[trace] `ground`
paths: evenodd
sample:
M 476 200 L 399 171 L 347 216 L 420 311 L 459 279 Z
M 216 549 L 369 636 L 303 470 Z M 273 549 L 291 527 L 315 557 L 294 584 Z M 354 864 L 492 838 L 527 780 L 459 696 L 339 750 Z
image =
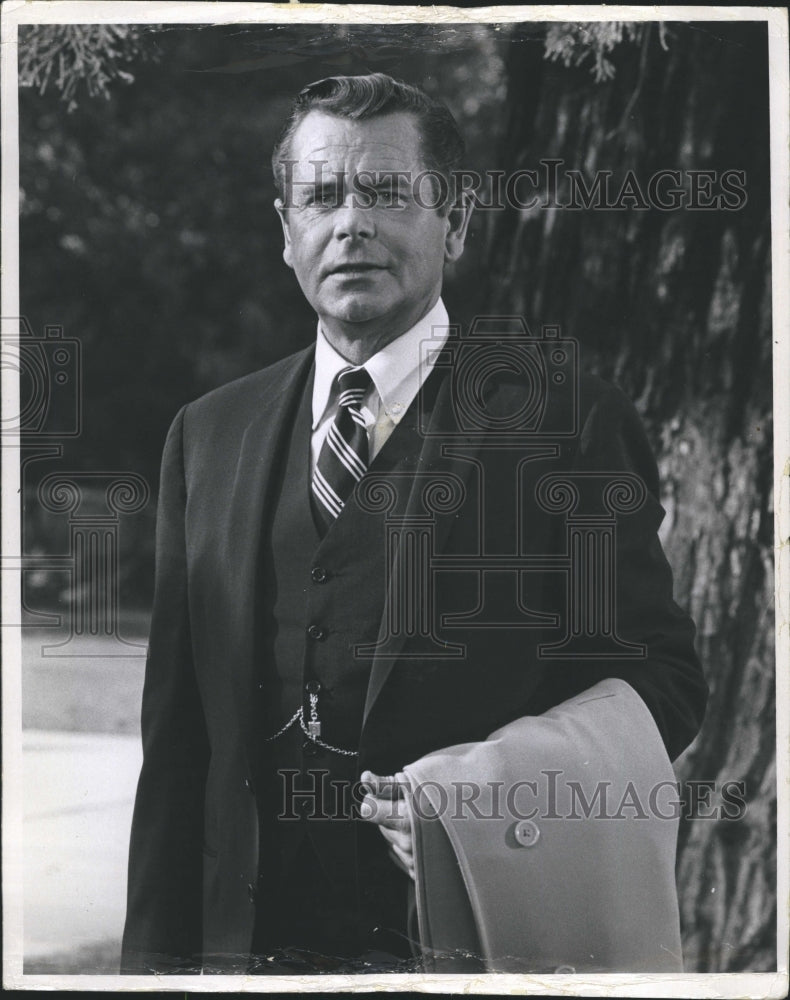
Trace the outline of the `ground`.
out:
M 92 639 L 76 658 L 60 655 L 72 650 L 50 646 L 63 638 L 55 632 L 25 629 L 23 636 L 22 700 L 22 824 L 16 835 L 21 836 L 22 893 L 14 897 L 25 918 L 21 947 L 25 973 L 117 973 L 125 904 L 127 849 L 134 791 L 141 760 L 139 718 L 144 666 L 144 637 L 139 647 L 123 646 L 107 638 Z

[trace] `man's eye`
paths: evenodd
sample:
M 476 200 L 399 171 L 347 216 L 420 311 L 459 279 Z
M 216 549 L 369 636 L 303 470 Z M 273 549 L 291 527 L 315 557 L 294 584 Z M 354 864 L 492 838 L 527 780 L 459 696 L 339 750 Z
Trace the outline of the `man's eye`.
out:
M 384 188 L 376 191 L 376 206 L 384 208 L 392 207 L 395 208 L 403 208 L 406 204 L 406 199 L 404 194 L 397 188 Z
M 300 207 L 305 208 L 309 208 L 326 209 L 339 207 L 342 203 L 342 197 L 341 193 L 335 190 L 328 189 L 309 193 L 303 200 Z

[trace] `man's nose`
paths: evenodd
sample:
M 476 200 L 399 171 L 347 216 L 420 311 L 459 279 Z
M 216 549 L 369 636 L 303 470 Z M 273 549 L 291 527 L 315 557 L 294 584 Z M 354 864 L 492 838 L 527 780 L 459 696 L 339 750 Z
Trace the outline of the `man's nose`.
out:
M 337 240 L 349 239 L 370 238 L 376 235 L 375 224 L 372 211 L 362 203 L 358 195 L 349 192 L 341 206 L 336 209 L 334 215 L 334 235 Z

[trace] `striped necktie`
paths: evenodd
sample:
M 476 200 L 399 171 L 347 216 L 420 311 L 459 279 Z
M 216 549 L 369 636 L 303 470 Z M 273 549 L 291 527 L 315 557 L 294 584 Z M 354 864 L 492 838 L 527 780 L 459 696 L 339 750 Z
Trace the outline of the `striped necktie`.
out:
M 364 367 L 346 368 L 335 377 L 333 388 L 339 406 L 322 447 L 312 476 L 312 491 L 318 513 L 326 526 L 332 523 L 342 510 L 346 500 L 367 469 L 368 463 L 368 442 L 365 422 L 360 409 L 362 400 L 371 386 L 371 377 Z

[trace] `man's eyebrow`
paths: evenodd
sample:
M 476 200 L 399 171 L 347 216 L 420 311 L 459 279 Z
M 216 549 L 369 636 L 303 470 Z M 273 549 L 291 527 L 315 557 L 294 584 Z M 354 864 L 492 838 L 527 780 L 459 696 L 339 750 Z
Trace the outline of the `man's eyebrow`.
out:
M 342 191 L 344 186 L 341 179 L 335 177 L 316 183 L 313 181 L 307 181 L 300 182 L 296 194 L 296 201 L 300 200 L 299 194 L 301 193 L 301 201 L 306 198 L 315 196 L 319 198 L 329 195 L 336 198 Z
M 343 179 L 335 176 L 330 179 L 322 180 L 318 183 L 311 181 L 300 182 L 300 186 L 303 188 L 310 188 L 316 190 L 323 190 L 328 189 L 335 190 L 342 185 Z
M 372 174 L 375 178 L 371 183 L 371 187 L 376 187 L 390 185 L 395 182 L 399 185 L 407 186 L 413 171 L 401 170 L 381 170 L 377 171 L 361 171 L 360 173 Z
M 373 145 L 387 149 L 394 149 L 398 155 L 403 155 L 403 149 L 399 144 L 381 139 L 363 143 L 357 142 L 353 143 L 333 142 L 327 143 L 326 145 L 317 147 L 309 152 L 310 157 L 314 157 L 316 153 L 324 153 L 328 151 L 346 151 L 358 149 L 362 146 Z

